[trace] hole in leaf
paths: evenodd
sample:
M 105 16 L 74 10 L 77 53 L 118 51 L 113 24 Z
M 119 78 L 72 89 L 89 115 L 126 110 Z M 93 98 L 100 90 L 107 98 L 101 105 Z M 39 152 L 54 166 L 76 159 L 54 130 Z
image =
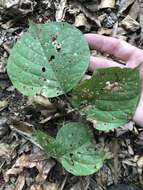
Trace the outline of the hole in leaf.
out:
M 71 160 L 71 165 L 75 166 L 74 165 L 74 161 L 72 160 Z
M 44 67 L 42 67 L 42 72 L 45 72 L 46 70 L 46 68 Z
M 73 153 L 68 154 L 71 156 L 69 157 L 73 157 Z
M 49 62 L 50 62 L 55 59 L 55 56 L 53 55 L 52 54 L 49 60 Z
M 60 52 L 61 48 L 61 45 L 59 44 L 57 44 L 56 47 L 57 52 Z

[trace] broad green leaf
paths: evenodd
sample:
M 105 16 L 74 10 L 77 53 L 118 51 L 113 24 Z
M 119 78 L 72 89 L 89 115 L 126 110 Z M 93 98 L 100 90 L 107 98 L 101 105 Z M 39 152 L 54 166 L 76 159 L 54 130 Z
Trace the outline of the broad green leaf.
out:
M 125 124 L 130 120 L 131 120 L 136 109 L 139 100 L 140 94 L 140 81 L 139 72 L 138 68 L 134 69 L 130 69 L 124 68 L 125 69 L 117 68 L 108 68 L 106 69 L 102 69 L 96 70 L 92 78 L 83 82 L 76 87 L 73 92 L 72 99 L 73 105 L 79 109 L 81 114 L 86 115 L 89 120 L 94 120 L 96 123 L 96 129 L 104 131 L 108 131 L 121 126 Z
M 84 74 L 88 66 L 89 62 L 90 53 L 88 45 L 82 33 L 77 29 L 73 26 L 66 23 L 62 23 L 52 22 L 53 23 L 41 24 L 37 24 L 31 23 L 28 31 L 24 33 L 24 34 L 11 51 L 8 61 L 7 71 L 10 78 L 13 84 L 19 91 L 25 95 L 29 96 L 33 96 L 37 94 L 41 94 L 48 97 L 55 97 L 59 95 L 63 94 L 71 90 L 80 80 Z
M 45 151 L 60 162 L 66 170 L 74 175 L 79 176 L 84 176 L 92 174 L 99 170 L 102 167 L 105 156 L 103 152 L 96 150 L 95 146 L 92 142 L 92 137 L 91 132 L 88 127 L 87 125 L 80 123 L 76 122 L 72 122 L 64 125 L 59 131 L 55 140 L 50 142 L 50 140 L 49 136 L 47 136 L 42 132 L 37 131 L 36 134 L 37 140 L 42 147 L 43 147 Z

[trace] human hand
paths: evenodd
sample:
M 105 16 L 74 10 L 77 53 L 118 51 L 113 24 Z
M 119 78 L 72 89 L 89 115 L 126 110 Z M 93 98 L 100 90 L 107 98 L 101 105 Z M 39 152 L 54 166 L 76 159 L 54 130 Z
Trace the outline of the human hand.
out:
M 85 36 L 88 42 L 91 49 L 97 50 L 101 52 L 107 53 L 114 56 L 116 58 L 120 60 L 124 61 L 125 65 L 119 63 L 114 61 L 102 58 L 96 57 L 91 56 L 90 61 L 89 70 L 92 71 L 93 71 L 98 68 L 117 67 L 125 67 L 134 68 L 140 65 L 140 69 L 141 87 L 141 93 L 140 100 L 139 102 L 135 113 L 133 119 L 137 124 L 143 127 L 143 50 L 142 50 L 131 45 L 124 41 L 112 37 L 108 37 L 96 34 L 86 34 Z

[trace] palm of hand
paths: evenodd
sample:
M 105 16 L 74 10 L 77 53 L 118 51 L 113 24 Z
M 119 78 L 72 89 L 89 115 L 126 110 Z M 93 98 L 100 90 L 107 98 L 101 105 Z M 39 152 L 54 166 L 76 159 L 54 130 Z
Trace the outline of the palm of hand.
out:
M 123 41 L 112 37 L 107 37 L 96 34 L 86 34 L 85 36 L 88 42 L 91 49 L 93 49 L 110 54 L 119 59 L 125 62 L 125 65 L 121 64 L 117 62 L 106 59 L 91 56 L 90 61 L 89 71 L 93 71 L 98 68 L 117 67 L 126 67 L 133 68 L 138 66 L 139 65 L 140 65 L 140 69 L 141 87 L 141 93 L 140 100 L 133 118 L 136 123 L 141 126 L 143 126 L 143 80 L 143 50 L 142 50 L 131 45 L 126 42 Z

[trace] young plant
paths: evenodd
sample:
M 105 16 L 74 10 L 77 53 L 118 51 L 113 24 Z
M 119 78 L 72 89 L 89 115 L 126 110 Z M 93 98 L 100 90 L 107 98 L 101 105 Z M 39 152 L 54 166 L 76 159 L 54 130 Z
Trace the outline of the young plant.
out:
M 88 45 L 82 33 L 72 26 L 66 23 L 59 23 L 53 22 L 46 24 L 37 24 L 31 23 L 28 30 L 15 45 L 12 50 L 8 60 L 7 71 L 10 78 L 14 86 L 22 93 L 27 96 L 43 95 L 49 98 L 53 98 L 62 95 L 68 96 L 67 93 L 71 92 L 69 99 L 72 106 L 79 110 L 79 114 L 86 116 L 87 121 L 92 121 L 95 125 L 94 127 L 99 130 L 106 131 L 112 130 L 125 124 L 131 119 L 135 111 L 140 95 L 140 81 L 138 68 L 134 69 L 109 68 L 105 69 L 99 69 L 95 71 L 91 79 L 86 81 L 80 82 L 86 71 L 89 64 L 90 54 Z M 36 131 L 35 135 L 39 143 L 50 156 L 57 159 L 63 166 L 66 170 L 73 174 L 82 176 L 92 174 L 101 168 L 106 157 L 106 154 L 101 150 L 97 150 L 93 141 L 93 137 L 89 128 L 89 126 L 78 121 L 79 122 L 67 122 L 58 132 L 56 139 L 40 131 Z

